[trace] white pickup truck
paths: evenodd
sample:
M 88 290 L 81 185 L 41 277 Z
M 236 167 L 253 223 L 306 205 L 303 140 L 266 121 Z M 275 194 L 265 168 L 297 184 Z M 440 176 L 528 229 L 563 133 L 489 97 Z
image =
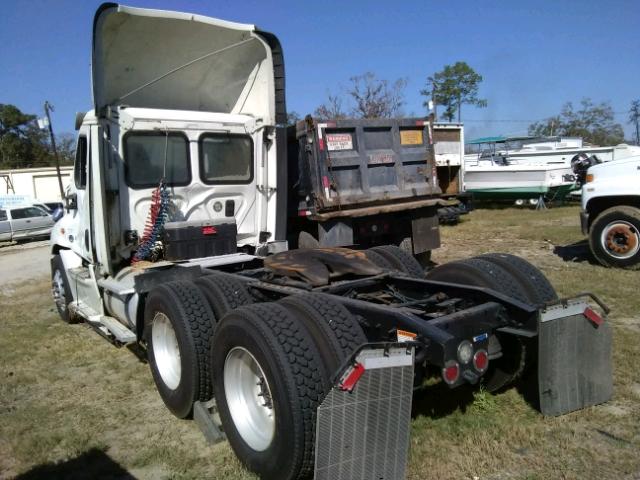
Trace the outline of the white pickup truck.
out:
M 11 206 L 11 207 L 0 207 L 0 241 L 13 241 L 39 237 L 48 237 L 54 224 L 54 220 L 51 214 L 50 214 L 41 207 L 35 206 Z
M 581 227 L 584 234 L 588 235 L 590 248 L 593 255 L 603 266 L 640 270 L 640 155 L 596 165 L 588 169 L 585 183 L 582 189 Z

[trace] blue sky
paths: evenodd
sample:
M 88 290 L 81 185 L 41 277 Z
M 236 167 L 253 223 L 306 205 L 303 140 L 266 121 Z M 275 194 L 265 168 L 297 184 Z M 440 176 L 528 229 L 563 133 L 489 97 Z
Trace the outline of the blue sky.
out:
M 564 102 L 589 97 L 596 101 L 610 101 L 629 138 L 631 129 L 626 123 L 630 100 L 640 98 L 640 2 L 636 0 L 590 1 L 408 1 L 263 1 L 131 0 L 129 5 L 185 11 L 253 24 L 278 35 L 285 51 L 288 109 L 310 114 L 326 97 L 328 91 L 338 91 L 339 85 L 347 85 L 350 76 L 370 71 L 390 80 L 407 77 L 405 113 L 424 115 L 420 93 L 427 76 L 447 65 L 463 59 L 485 77 L 479 93 L 488 100 L 488 109 L 462 108 L 468 138 L 484 135 L 525 133 L 529 121 L 545 118 L 558 112 Z M 3 0 L 0 26 L 0 103 L 12 103 L 28 113 L 41 113 L 44 99 L 56 106 L 53 122 L 57 132 L 72 131 L 75 112 L 91 108 L 90 73 L 90 45 L 93 14 L 100 1 L 86 0 Z

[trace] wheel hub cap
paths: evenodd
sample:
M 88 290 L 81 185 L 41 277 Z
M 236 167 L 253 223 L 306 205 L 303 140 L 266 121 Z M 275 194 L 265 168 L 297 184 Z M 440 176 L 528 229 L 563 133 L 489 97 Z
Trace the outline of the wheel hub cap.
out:
M 622 221 L 609 224 L 603 231 L 603 243 L 609 253 L 613 256 L 619 258 L 628 258 L 634 256 L 640 248 L 640 236 L 638 231 L 632 224 Z
M 152 326 L 152 340 L 154 357 L 157 369 L 164 383 L 169 389 L 174 390 L 178 387 L 181 377 L 181 357 L 176 334 L 169 319 L 164 313 L 159 312 L 155 314 Z
M 260 365 L 252 354 L 243 347 L 235 347 L 227 355 L 224 367 L 224 385 L 227 404 L 235 426 L 244 441 L 253 449 L 257 451 L 264 451 L 269 447 L 275 435 L 275 410 L 269 384 Z

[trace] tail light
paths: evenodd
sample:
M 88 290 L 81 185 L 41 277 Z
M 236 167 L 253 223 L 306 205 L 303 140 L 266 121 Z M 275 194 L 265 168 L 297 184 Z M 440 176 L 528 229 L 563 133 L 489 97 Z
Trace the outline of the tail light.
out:
M 450 385 L 456 383 L 460 375 L 460 367 L 458 363 L 453 360 L 449 360 L 445 365 L 445 366 L 442 370 L 442 375 L 445 382 Z
M 487 369 L 489 361 L 487 352 L 484 350 L 478 350 L 475 354 L 473 358 L 473 363 L 475 368 L 478 372 L 483 373 Z

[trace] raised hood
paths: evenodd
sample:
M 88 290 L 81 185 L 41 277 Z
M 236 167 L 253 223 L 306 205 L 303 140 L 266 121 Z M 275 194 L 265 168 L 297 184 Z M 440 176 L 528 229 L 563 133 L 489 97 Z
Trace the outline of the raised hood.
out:
M 94 107 L 100 116 L 107 106 L 125 105 L 133 107 L 203 111 L 252 115 L 267 124 L 285 123 L 286 119 L 284 100 L 284 70 L 280 45 L 274 35 L 256 30 L 256 26 L 229 22 L 202 16 L 178 12 L 134 8 L 115 4 L 103 4 L 97 11 L 94 19 L 92 72 Z

